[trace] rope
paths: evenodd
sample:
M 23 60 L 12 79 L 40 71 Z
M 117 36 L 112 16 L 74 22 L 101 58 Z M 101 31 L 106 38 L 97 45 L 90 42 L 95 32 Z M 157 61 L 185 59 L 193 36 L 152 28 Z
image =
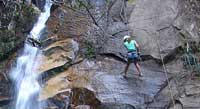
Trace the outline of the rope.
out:
M 173 95 L 172 90 L 169 79 L 168 77 L 169 77 L 167 73 L 167 69 L 164 63 L 163 57 L 162 57 L 161 53 L 161 49 L 159 41 L 156 35 L 156 43 L 159 51 L 159 55 L 161 60 L 164 71 L 166 79 L 167 79 L 168 87 L 170 92 L 170 96 L 172 100 L 173 106 L 175 106 L 175 101 Z M 174 109 L 175 109 L 175 108 L 174 107 Z
M 168 86 L 167 84 L 169 90 L 171 99 L 173 104 L 174 107 L 175 105 L 175 101 L 173 95 L 172 90 L 169 79 L 167 72 L 167 69 L 164 63 L 164 60 L 162 55 L 161 54 L 161 49 L 159 41 L 158 37 L 159 39 L 160 37 L 160 35 L 158 31 L 157 30 L 155 34 L 156 38 L 155 36 L 156 40 L 156 42 L 158 49 L 159 54 L 162 64 L 165 76 L 166 80 L 167 78 L 167 82 Z M 153 23 L 158 21 L 158 16 L 154 18 L 156 19 L 153 20 Z M 162 7 L 161 2 L 158 3 L 160 3 L 159 7 L 160 6 L 159 8 L 162 8 L 161 5 Z M 172 108 L 175 109 L 175 107 Z M 157 34 L 158 32 L 158 36 Z

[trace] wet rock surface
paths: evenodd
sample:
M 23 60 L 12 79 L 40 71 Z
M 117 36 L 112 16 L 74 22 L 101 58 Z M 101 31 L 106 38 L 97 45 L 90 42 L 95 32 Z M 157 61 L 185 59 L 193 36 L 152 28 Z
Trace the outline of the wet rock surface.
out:
M 122 75 L 120 74 L 124 68 L 125 67 L 123 64 L 111 59 L 105 59 L 104 62 L 98 62 L 102 65 L 100 68 L 96 73 L 93 80 L 92 85 L 96 91 L 98 97 L 102 103 L 122 103 L 131 105 L 137 108 L 139 108 L 146 103 L 151 102 L 156 94 L 161 90 L 164 85 L 166 81 L 166 79 L 163 72 L 158 70 L 158 71 L 154 70 L 150 68 L 142 67 L 142 71 L 144 74 L 144 76 L 140 78 L 135 70 L 134 66 L 131 66 L 129 71 L 128 78 L 124 79 Z M 156 78 L 153 77 L 157 76 L 156 77 Z

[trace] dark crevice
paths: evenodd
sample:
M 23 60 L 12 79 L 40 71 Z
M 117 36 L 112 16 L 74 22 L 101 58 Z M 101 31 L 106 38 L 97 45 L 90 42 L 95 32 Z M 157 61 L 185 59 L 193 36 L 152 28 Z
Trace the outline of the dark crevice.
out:
M 7 105 L 9 105 L 12 100 L 10 98 L 6 97 L 4 98 L 0 98 L 0 107 Z
M 175 105 L 173 104 L 174 102 L 176 106 L 176 104 L 180 104 L 182 109 L 184 109 L 183 104 L 178 100 L 173 100 L 175 101 L 171 100 L 170 103 L 169 103 L 167 108 L 173 107 Z
M 69 52 L 69 50 L 65 50 L 63 47 L 59 46 L 54 46 L 56 47 L 53 47 L 45 51 L 43 51 L 44 55 L 49 56 L 53 53 L 54 53 L 55 50 L 59 50 L 67 52 Z
M 101 53 L 98 55 L 103 56 L 115 59 L 115 60 L 125 63 L 127 63 L 127 61 L 125 57 L 123 58 L 111 53 Z
M 171 27 L 172 26 L 165 26 L 167 27 L 163 27 L 155 31 L 159 31 L 157 32 L 162 31 Z
M 114 36 L 120 33 L 124 32 L 128 32 L 129 30 L 127 28 L 126 30 L 122 30 L 112 34 L 112 36 Z
M 70 67 L 74 65 L 78 64 L 84 60 L 80 60 L 76 62 L 72 63 L 72 60 L 70 59 L 68 59 L 69 61 L 63 65 L 61 66 L 56 67 L 44 72 L 41 72 L 41 73 L 38 78 L 38 79 L 41 83 L 42 84 L 49 80 L 51 78 L 60 73 L 61 73 L 66 70 Z
M 176 60 L 176 57 L 180 55 L 181 54 L 182 54 L 183 49 L 180 45 L 179 47 L 177 47 L 169 52 L 168 55 L 167 55 L 163 58 L 164 64 L 166 64 L 174 60 L 175 58 Z M 161 64 L 163 63 L 158 63 Z

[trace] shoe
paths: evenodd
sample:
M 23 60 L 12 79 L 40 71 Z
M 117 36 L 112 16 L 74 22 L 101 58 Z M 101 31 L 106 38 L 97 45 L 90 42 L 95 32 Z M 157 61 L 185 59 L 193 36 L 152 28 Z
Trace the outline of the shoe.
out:
M 128 77 L 124 74 L 123 73 L 123 78 L 127 79 L 126 78 Z
M 144 75 L 141 73 L 140 72 L 139 77 L 142 77 Z

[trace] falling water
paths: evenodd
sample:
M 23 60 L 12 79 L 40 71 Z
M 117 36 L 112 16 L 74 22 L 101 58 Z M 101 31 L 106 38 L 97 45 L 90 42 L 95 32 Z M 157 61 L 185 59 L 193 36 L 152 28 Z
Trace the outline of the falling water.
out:
M 37 80 L 38 73 L 36 73 L 36 70 L 40 63 L 41 62 L 37 61 L 37 57 L 40 53 L 40 51 L 39 49 L 28 44 L 25 44 L 24 46 L 24 50 L 21 56 L 17 58 L 17 62 L 15 67 L 11 69 L 11 77 L 15 83 L 16 88 L 15 93 L 16 97 L 15 101 L 15 105 L 14 109 L 41 109 L 41 106 L 37 101 L 38 94 L 40 90 L 40 86 Z M 42 30 L 45 28 L 45 24 L 48 19 L 50 15 L 50 9 L 52 4 L 50 0 L 46 0 L 45 8 L 45 11 L 41 13 L 37 21 L 32 30 L 28 36 L 28 37 L 32 36 L 31 37 L 38 39 L 40 38 Z

